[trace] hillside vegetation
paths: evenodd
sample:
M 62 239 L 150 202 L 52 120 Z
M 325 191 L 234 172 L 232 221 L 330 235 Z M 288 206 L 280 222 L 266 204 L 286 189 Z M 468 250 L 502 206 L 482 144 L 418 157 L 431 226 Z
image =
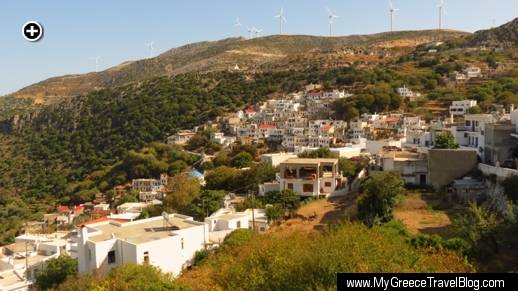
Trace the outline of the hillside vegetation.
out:
M 233 68 L 236 64 L 244 70 L 249 71 L 259 70 L 260 65 L 267 64 L 272 64 L 279 70 L 286 66 L 279 66 L 279 62 L 283 63 L 297 55 L 305 55 L 311 52 L 332 52 L 351 47 L 374 47 L 378 44 L 386 45 L 392 42 L 392 46 L 414 46 L 437 39 L 443 40 L 466 36 L 464 32 L 428 30 L 430 31 L 405 31 L 394 33 L 382 33 L 370 35 L 358 35 L 339 37 L 329 37 L 294 35 L 278 35 L 252 39 L 230 38 L 223 40 L 190 44 L 169 50 L 153 58 L 126 62 L 101 72 L 78 75 L 69 75 L 51 78 L 25 88 L 13 94 L 13 96 L 31 98 L 37 103 L 54 103 L 60 101 L 65 97 L 80 95 L 96 89 L 118 86 L 134 81 L 141 81 L 155 77 L 173 75 L 191 72 L 202 72 L 227 70 Z

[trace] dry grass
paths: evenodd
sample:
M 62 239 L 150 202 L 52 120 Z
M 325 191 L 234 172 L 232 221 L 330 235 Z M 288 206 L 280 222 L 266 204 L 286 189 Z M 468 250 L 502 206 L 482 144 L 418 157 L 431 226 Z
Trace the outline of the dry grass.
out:
M 420 193 L 411 193 L 397 206 L 394 213 L 396 218 L 404 224 L 411 233 L 441 234 L 445 232 L 452 222 L 447 213 L 443 211 L 431 210 L 430 206 L 422 197 Z

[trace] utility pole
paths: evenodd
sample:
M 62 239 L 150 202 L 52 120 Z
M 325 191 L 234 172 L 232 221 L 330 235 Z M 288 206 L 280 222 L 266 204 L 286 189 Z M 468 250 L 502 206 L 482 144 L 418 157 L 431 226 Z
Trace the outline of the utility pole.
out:
M 252 230 L 254 231 L 256 230 L 255 225 L 255 196 L 254 192 L 249 190 L 249 197 L 251 194 L 252 204 Z

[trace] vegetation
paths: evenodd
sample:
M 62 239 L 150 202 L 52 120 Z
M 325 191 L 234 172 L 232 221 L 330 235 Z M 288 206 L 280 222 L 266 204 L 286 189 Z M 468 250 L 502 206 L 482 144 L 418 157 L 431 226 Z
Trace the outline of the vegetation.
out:
M 504 189 L 504 192 L 508 199 L 517 204 L 518 200 L 518 176 L 514 175 L 508 177 L 502 181 L 502 185 Z
M 54 288 L 63 282 L 68 278 L 71 277 L 75 278 L 78 272 L 78 265 L 77 260 L 72 258 L 68 256 L 61 256 L 49 260 L 44 268 L 37 274 L 35 283 L 36 287 L 40 290 L 46 290 Z
M 382 172 L 373 174 L 364 181 L 361 186 L 362 195 L 358 201 L 358 218 L 364 223 L 369 226 L 377 225 L 392 220 L 393 216 L 393 208 L 396 202 L 396 197 L 404 193 L 405 192 L 403 179 L 395 172 Z
M 203 290 L 212 288 L 228 290 L 240 289 L 247 290 L 324 290 L 336 288 L 336 272 L 454 272 L 471 271 L 472 267 L 465 263 L 464 258 L 446 250 L 437 250 L 433 251 L 413 248 L 402 235 L 388 231 L 382 227 L 368 228 L 360 224 L 346 223 L 334 227 L 321 234 L 317 233 L 308 234 L 299 232 L 279 233 L 271 233 L 250 238 L 251 233 L 245 230 L 232 233 L 223 245 L 235 240 L 234 235 L 240 235 L 239 243 L 233 244 L 231 248 L 222 248 L 198 266 L 178 279 L 178 284 L 198 290 Z
M 108 290 L 120 291 L 141 290 L 185 290 L 185 288 L 180 288 L 173 280 L 171 275 L 163 273 L 157 268 L 148 264 L 139 265 L 131 264 L 125 264 L 115 268 L 110 272 L 108 276 L 104 277 L 94 274 L 88 274 L 75 277 L 70 277 L 56 290 L 71 291 Z
M 438 149 L 456 149 L 460 146 L 456 143 L 454 138 L 451 132 L 448 132 L 450 131 L 437 135 L 435 143 L 435 148 Z

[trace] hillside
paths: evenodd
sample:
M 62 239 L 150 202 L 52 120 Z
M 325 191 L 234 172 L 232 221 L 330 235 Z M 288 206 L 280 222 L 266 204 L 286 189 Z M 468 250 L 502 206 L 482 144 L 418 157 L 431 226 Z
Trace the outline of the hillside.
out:
M 518 45 L 518 18 L 516 18 L 512 21 L 504 24 L 498 27 L 491 29 L 478 31 L 474 33 L 470 42 L 471 45 L 501 46 L 514 46 Z
M 420 44 L 436 40 L 464 37 L 467 33 L 455 31 L 442 31 L 428 30 L 426 31 L 406 31 L 391 33 L 381 33 L 369 35 L 357 35 L 338 37 L 330 37 L 295 35 L 277 35 L 253 39 L 231 38 L 215 41 L 190 44 L 169 50 L 153 58 L 126 62 L 101 72 L 78 75 L 69 75 L 51 78 L 24 88 L 11 95 L 18 97 L 25 97 L 33 99 L 37 103 L 54 103 L 65 97 L 80 95 L 96 89 L 122 85 L 132 81 L 140 81 L 159 76 L 168 76 L 195 71 L 200 72 L 227 70 L 233 68 L 237 64 L 242 70 L 251 71 L 262 69 L 261 65 L 272 64 L 269 68 L 283 69 L 290 59 L 296 56 L 306 56 L 298 59 L 309 61 L 307 54 L 313 53 L 324 54 L 350 48 L 387 49 L 405 47 L 414 47 Z

